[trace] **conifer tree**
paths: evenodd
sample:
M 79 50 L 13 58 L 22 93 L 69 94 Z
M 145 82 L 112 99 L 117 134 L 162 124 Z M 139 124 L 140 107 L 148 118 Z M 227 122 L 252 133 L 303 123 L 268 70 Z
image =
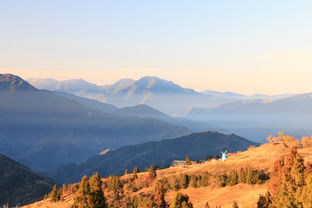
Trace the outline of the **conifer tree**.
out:
M 184 175 L 180 175 L 179 186 L 181 189 L 186 189 L 188 187 L 189 183 L 189 177 L 187 175 L 183 174 Z
M 90 206 L 93 208 L 106 208 L 107 206 L 105 200 L 104 193 L 102 189 L 102 182 L 100 177 L 98 173 L 95 173 L 94 175 L 90 177 L 89 181 L 90 187 Z
M 244 168 L 241 168 L 238 172 L 238 183 L 246 183 L 246 172 Z
M 179 193 L 178 192 L 174 199 L 172 203 L 170 204 L 170 208 L 193 208 L 193 206 L 191 202 L 189 202 L 189 197 L 186 195 Z
M 60 196 L 60 192 L 57 184 L 56 183 L 53 187 L 53 188 L 50 194 L 51 201 L 54 202 L 59 201 L 61 197 Z
M 237 202 L 238 201 L 234 201 L 232 207 L 233 208 L 239 208 L 239 206 Z
M 236 170 L 232 170 L 227 178 L 227 180 L 226 184 L 230 186 L 234 186 L 234 185 L 238 184 L 238 174 Z
M 62 187 L 62 194 L 63 194 L 67 193 L 68 189 L 68 186 L 65 184 L 63 184 Z
M 87 176 L 83 176 L 83 177 L 80 183 L 74 201 L 74 205 L 73 203 L 72 208 L 92 208 L 90 205 L 90 192 L 91 194 L 89 180 Z
M 129 173 L 128 168 L 125 168 L 124 175 L 127 175 Z
M 122 190 L 123 186 L 119 176 L 109 176 L 108 181 L 108 190 L 113 192 L 115 197 L 117 198 L 115 199 L 119 199 L 121 192 L 122 194 L 123 188 Z
M 151 164 L 150 168 L 149 169 L 149 176 L 153 179 L 155 179 L 157 176 L 156 170 L 154 164 Z
M 259 199 L 257 203 L 257 208 L 274 208 L 274 205 L 273 207 L 272 202 L 270 192 L 268 192 L 264 195 L 260 195 Z
M 211 208 L 208 202 L 206 202 L 205 207 L 206 208 Z
M 308 174 L 305 181 L 305 185 L 302 189 L 301 195 L 300 198 L 300 202 L 301 200 L 304 208 L 308 208 L 312 207 L 312 174 Z
M 302 192 L 305 187 L 305 181 L 306 173 L 303 159 L 297 152 L 296 148 L 292 148 L 290 152 L 284 156 L 278 161 L 275 164 L 272 171 L 270 177 L 271 175 L 269 190 L 271 195 L 272 207 L 293 207 L 300 208 L 304 207 L 302 199 L 300 198 L 300 194 L 302 197 Z
M 189 156 L 187 154 L 185 159 L 186 165 L 191 165 L 192 163 L 192 162 Z
M 133 173 L 134 178 L 138 178 L 137 173 L 139 172 L 139 168 L 136 166 L 135 168 L 134 166 Z
M 157 208 L 165 208 L 167 207 L 165 199 L 165 191 L 163 186 L 162 183 L 158 182 L 157 182 L 155 186 L 155 190 L 154 191 L 155 193 L 154 198 L 154 202 Z
M 198 187 L 197 180 L 198 182 L 198 179 L 196 175 L 191 175 L 190 177 L 189 184 L 191 187 L 196 188 Z

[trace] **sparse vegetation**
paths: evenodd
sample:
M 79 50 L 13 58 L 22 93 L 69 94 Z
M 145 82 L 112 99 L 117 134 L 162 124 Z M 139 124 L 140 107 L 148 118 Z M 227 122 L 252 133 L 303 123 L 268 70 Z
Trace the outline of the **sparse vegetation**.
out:
M 194 207 L 199 208 L 218 207 L 225 205 L 222 199 L 228 200 L 226 207 L 245 207 L 250 205 L 249 198 L 241 198 L 257 190 L 257 194 L 252 195 L 253 204 L 257 204 L 257 208 L 282 208 L 280 207 L 304 208 L 311 207 L 311 201 L 308 196 L 312 193 L 311 189 L 312 185 L 312 164 L 304 162 L 298 151 L 292 151 L 284 156 L 273 165 L 273 161 L 261 166 L 265 159 L 256 159 L 260 156 L 266 158 L 266 162 L 273 159 L 269 156 L 276 155 L 284 155 L 283 151 L 287 152 L 290 148 L 282 143 L 271 143 L 258 148 L 256 147 L 248 150 L 248 153 L 244 152 L 231 156 L 229 160 L 225 162 L 219 161 L 213 161 L 208 164 L 201 164 L 188 167 L 174 167 L 163 170 L 156 171 L 155 165 L 151 165 L 145 172 L 138 173 L 138 168 L 135 168 L 132 174 L 121 176 L 111 176 L 102 179 L 103 181 L 101 188 L 105 193 L 105 202 L 108 208 L 143 208 Z M 61 203 L 63 195 L 75 193 L 75 203 L 80 192 L 81 186 L 86 183 L 82 181 L 80 184 L 72 184 L 61 188 Z M 235 191 L 240 194 L 229 200 L 221 197 L 219 201 L 211 200 L 208 195 L 212 192 L 218 192 L 218 194 Z M 196 194 L 200 195 L 204 191 L 207 198 L 200 196 L 201 200 L 200 204 Z M 277 149 L 272 154 L 268 153 L 269 157 L 264 157 L 263 154 L 274 149 Z M 247 164 L 240 161 L 248 161 L 258 163 L 256 164 Z M 90 192 L 91 190 L 91 183 L 89 178 Z M 268 184 L 270 187 L 266 194 Z M 302 144 L 298 147 L 304 147 Z M 282 202 L 286 204 L 277 204 Z M 275 156 L 274 160 L 279 157 Z M 310 154 L 305 153 L 306 156 Z

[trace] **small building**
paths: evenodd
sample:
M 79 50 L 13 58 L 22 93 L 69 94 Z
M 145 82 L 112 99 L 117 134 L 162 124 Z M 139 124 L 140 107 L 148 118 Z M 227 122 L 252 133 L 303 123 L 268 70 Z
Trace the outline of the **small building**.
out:
M 171 164 L 172 167 L 183 165 L 186 165 L 186 162 L 183 160 L 174 160 Z

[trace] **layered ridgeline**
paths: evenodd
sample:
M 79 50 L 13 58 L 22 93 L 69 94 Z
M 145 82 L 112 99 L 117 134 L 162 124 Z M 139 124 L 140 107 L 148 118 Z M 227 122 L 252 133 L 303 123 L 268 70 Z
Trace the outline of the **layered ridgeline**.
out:
M 280 131 L 284 131 L 290 133 L 299 137 L 312 134 L 310 124 L 312 121 L 312 96 L 311 92 L 306 94 L 294 95 L 286 98 L 274 99 L 267 99 L 245 100 L 224 104 L 214 108 L 193 108 L 184 113 L 184 117 L 190 119 L 208 123 L 213 122 L 215 126 L 220 126 L 250 139 L 259 140 L 258 138 L 264 138 L 268 135 Z
M 125 147 L 109 152 L 103 155 L 99 155 L 79 164 L 65 166 L 54 171 L 45 174 L 54 179 L 59 183 L 70 183 L 79 181 L 83 175 L 90 175 L 97 171 L 102 176 L 122 174 L 127 167 L 131 171 L 135 166 L 139 166 L 142 169 L 149 167 L 152 163 L 160 167 L 165 167 L 171 164 L 172 160 L 184 160 L 186 155 L 188 155 L 194 160 L 201 160 L 210 155 L 220 155 L 220 152 L 227 150 L 231 152 L 235 152 L 245 150 L 252 145 L 257 146 L 258 144 L 232 134 L 228 135 L 216 132 L 205 132 L 201 133 L 193 133 L 193 134 L 175 139 L 165 140 L 157 142 L 152 142 Z
M 213 92 L 198 92 L 192 89 L 184 88 L 170 81 L 154 77 L 146 76 L 138 80 L 126 79 L 120 80 L 113 84 L 104 86 L 98 86 L 80 79 L 72 80 L 60 81 L 49 79 L 29 79 L 29 82 L 40 89 L 45 89 L 49 90 L 66 92 L 80 96 L 94 99 L 121 107 L 132 106 L 140 104 L 146 104 L 161 111 L 171 115 L 190 106 L 201 107 L 209 107 L 233 101 L 239 100 L 243 98 L 247 98 L 249 96 L 241 95 L 233 96 L 233 94 L 224 94 Z
M 39 90 L 35 88 L 27 82 L 16 76 L 8 74 L 0 75 L 0 151 L 33 169 L 39 171 L 43 171 L 54 168 L 65 164 L 84 160 L 107 148 L 118 148 L 122 146 L 182 136 L 191 133 L 188 129 L 151 118 L 125 117 L 88 108 L 80 104 L 74 99 L 58 95 L 52 92 L 44 90 Z
M 65 92 L 94 99 L 103 102 L 113 104 L 120 108 L 144 104 L 161 111 L 171 116 L 180 117 L 202 123 L 207 123 L 208 129 L 231 132 L 234 132 L 244 137 L 251 139 L 255 141 L 264 142 L 263 138 L 278 131 L 283 131 L 299 137 L 305 135 L 312 134 L 311 128 L 307 125 L 312 122 L 311 105 L 311 94 L 293 95 L 289 94 L 273 95 L 267 95 L 257 94 L 249 96 L 230 92 L 221 92 L 208 90 L 200 92 L 190 89 L 184 88 L 172 82 L 155 77 L 144 77 L 138 80 L 127 79 L 121 80 L 111 85 L 104 86 L 100 86 L 81 80 L 75 80 L 59 81 L 47 79 L 33 79 L 29 81 L 39 88 Z M 193 123 L 183 122 L 182 124 L 194 130 L 202 130 L 198 124 L 194 127 Z M 221 127 L 223 129 L 215 128 L 212 126 Z
M 48 193 L 51 189 L 54 183 L 51 179 L 37 174 L 28 168 L 5 156 L 0 154 L 0 208 L 4 204 L 8 204 L 12 206 L 16 205 L 20 205 L 30 203 L 42 199 L 44 195 Z
M 82 105 L 88 108 L 99 110 L 105 113 L 111 113 L 117 110 L 119 109 L 113 105 L 97 101 L 97 100 L 85 98 L 80 96 L 76 96 L 76 95 L 64 92 L 55 92 L 55 94 L 71 99 L 76 101 Z
M 149 106 L 145 104 L 138 104 L 140 105 L 131 106 L 118 109 L 113 112 L 113 114 L 123 116 L 131 116 L 143 118 L 152 118 L 165 121 L 172 124 L 176 125 L 183 126 L 194 131 L 199 131 L 216 130 L 224 130 L 220 128 L 207 123 L 194 121 L 189 119 L 173 117 L 161 112 L 160 111 Z

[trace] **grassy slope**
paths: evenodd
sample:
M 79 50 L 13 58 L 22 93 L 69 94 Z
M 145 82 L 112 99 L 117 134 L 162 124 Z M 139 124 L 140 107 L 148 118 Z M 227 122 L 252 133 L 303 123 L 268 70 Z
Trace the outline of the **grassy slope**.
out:
M 266 144 L 256 148 L 250 148 L 249 150 L 231 155 L 227 161 L 223 162 L 221 161 L 211 162 L 207 164 L 199 164 L 187 169 L 185 169 L 178 167 L 174 167 L 161 170 L 157 172 L 159 178 L 182 173 L 188 173 L 208 171 L 212 173 L 235 168 L 244 167 L 252 167 L 270 170 L 273 166 L 273 163 L 283 154 L 288 150 L 283 144 Z M 234 200 L 238 202 L 241 208 L 251 208 L 256 207 L 256 203 L 260 194 L 267 192 L 267 184 L 259 185 L 238 184 L 234 186 L 220 187 L 189 188 L 179 191 L 188 194 L 195 208 L 203 208 L 205 203 L 208 202 L 212 208 L 219 204 L 224 208 L 231 208 Z M 52 203 L 48 201 L 42 201 L 23 207 L 26 208 L 37 208 L 41 207 L 58 208 L 68 208 L 73 202 L 73 196 L 67 196 L 64 202 Z M 298 149 L 299 153 L 305 157 L 305 161 L 312 161 L 312 147 L 308 148 Z M 166 200 L 171 201 L 176 193 L 177 192 L 171 191 L 166 194 Z M 144 189 L 140 191 L 149 191 L 149 189 Z M 144 174 L 146 173 L 140 173 L 139 176 Z M 122 177 L 130 177 L 128 175 Z

